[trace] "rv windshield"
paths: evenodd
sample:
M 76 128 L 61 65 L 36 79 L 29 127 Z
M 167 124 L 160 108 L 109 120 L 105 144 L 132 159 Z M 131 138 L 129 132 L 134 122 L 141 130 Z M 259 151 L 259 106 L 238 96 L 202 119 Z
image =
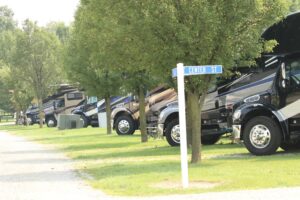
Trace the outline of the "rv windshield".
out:
M 97 102 L 98 101 L 97 98 L 98 97 L 92 96 L 88 98 L 87 103 L 88 104 L 92 104 Z

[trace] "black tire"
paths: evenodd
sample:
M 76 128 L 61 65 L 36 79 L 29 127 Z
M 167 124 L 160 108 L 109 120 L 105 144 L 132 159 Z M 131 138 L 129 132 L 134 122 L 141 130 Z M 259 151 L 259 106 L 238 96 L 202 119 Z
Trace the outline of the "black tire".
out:
M 91 124 L 91 127 L 96 128 L 100 127 L 99 126 L 99 124 Z
M 89 123 L 88 119 L 85 115 L 81 114 L 80 113 L 80 118 L 81 118 L 83 122 L 83 126 L 84 128 L 88 127 Z
M 294 140 L 296 141 L 283 142 L 280 146 L 284 151 L 299 151 L 300 149 L 300 140 Z
M 206 136 L 202 136 L 201 139 L 201 143 L 204 145 L 212 145 L 219 141 L 221 137 L 221 135 L 208 135 Z
M 126 115 L 122 115 L 117 118 L 115 124 L 115 128 L 118 135 L 132 135 L 135 131 L 134 121 L 131 117 Z
M 267 155 L 274 154 L 279 147 L 281 143 L 282 136 L 281 133 L 280 128 L 276 122 L 272 119 L 268 117 L 263 116 L 259 116 L 252 119 L 246 124 L 243 133 L 243 137 L 244 143 L 249 152 L 253 153 L 252 154 L 260 156 L 261 155 Z
M 46 121 L 47 127 L 52 128 L 52 127 L 56 127 L 57 125 L 57 121 L 54 116 L 51 116 L 47 118 Z
M 180 144 L 180 138 L 177 140 L 176 141 L 176 136 L 178 136 L 176 131 L 180 131 L 178 130 L 179 126 L 179 123 L 178 119 L 174 119 L 171 121 L 166 125 L 165 134 L 167 141 L 168 142 L 170 146 L 179 146 Z M 173 130 L 173 135 L 172 133 Z

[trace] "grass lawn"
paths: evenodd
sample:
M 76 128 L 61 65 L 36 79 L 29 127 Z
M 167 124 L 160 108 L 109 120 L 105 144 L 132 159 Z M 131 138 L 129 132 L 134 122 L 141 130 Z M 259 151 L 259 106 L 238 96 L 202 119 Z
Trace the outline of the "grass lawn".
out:
M 128 136 L 106 135 L 104 129 L 90 128 L 77 130 L 59 131 L 54 128 L 48 128 L 40 129 L 36 126 L 26 127 L 5 126 L 0 128 L 8 131 L 20 136 L 24 136 L 34 141 L 54 145 L 59 149 L 65 152 L 67 156 L 77 161 L 77 168 L 79 172 L 93 187 L 98 188 L 110 195 L 133 196 L 150 196 L 155 195 L 178 194 L 251 189 L 278 187 L 300 186 L 300 153 L 286 153 L 280 150 L 276 155 L 259 157 L 250 155 L 242 145 L 232 144 L 226 139 L 221 140 L 217 145 L 207 146 L 203 146 L 203 160 L 201 164 L 195 165 L 189 165 L 189 173 L 190 181 L 197 182 L 212 183 L 216 183 L 216 186 L 211 188 L 192 188 L 185 190 L 178 188 L 165 188 L 163 183 L 167 184 L 180 183 L 181 179 L 180 162 L 180 152 L 178 147 L 170 147 L 165 140 L 155 140 L 150 138 L 148 143 L 140 144 L 140 136 L 137 132 L 134 136 Z

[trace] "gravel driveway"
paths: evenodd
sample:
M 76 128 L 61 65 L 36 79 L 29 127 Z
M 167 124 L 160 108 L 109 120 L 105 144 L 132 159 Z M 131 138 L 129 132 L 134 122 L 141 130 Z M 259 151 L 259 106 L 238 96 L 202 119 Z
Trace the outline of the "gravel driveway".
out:
M 141 198 L 121 198 L 108 196 L 101 192 L 90 187 L 78 177 L 74 171 L 72 162 L 61 153 L 50 148 L 4 132 L 0 132 L 0 200 L 107 200 L 124 199 L 134 200 L 138 199 L 151 200 L 159 200 L 163 199 L 170 200 L 197 200 L 195 199 L 208 200 L 294 200 L 300 198 L 300 187 L 296 188 L 286 188 L 248 191 L 227 192 L 215 193 L 209 193 L 193 195 L 181 195 Z

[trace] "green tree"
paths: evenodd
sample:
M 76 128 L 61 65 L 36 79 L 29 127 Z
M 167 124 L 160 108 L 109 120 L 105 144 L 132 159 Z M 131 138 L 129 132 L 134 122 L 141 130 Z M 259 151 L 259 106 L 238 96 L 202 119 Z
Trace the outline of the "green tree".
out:
M 0 63 L 0 67 L 3 66 L 7 65 L 11 55 L 11 52 L 14 46 L 14 31 L 16 31 L 17 27 L 16 28 L 16 23 L 13 19 L 13 15 L 14 15 L 12 10 L 5 6 L 1 6 L 0 9 L 0 58 L 1 62 Z
M 300 10 L 300 0 L 288 0 L 290 1 L 290 5 L 289 10 L 291 12 L 295 12 Z
M 14 30 L 16 27 L 16 23 L 13 19 L 14 14 L 12 10 L 6 6 L 0 6 L 0 32 L 1 32 L 9 30 Z
M 0 108 L 6 111 L 10 111 L 11 112 L 14 110 L 18 111 L 18 110 L 13 103 L 13 99 L 10 94 L 9 91 L 13 89 L 9 82 L 11 76 L 9 65 L 14 47 L 15 47 L 15 34 L 14 34 L 17 30 L 16 23 L 13 19 L 13 15 L 14 15 L 12 10 L 5 6 L 1 6 L 0 9 Z
M 13 110 L 12 111 L 13 106 L 11 104 L 9 94 L 9 88 L 7 86 L 7 81 L 6 77 L 7 77 L 6 73 L 8 69 L 7 67 L 3 67 L 1 68 L 0 69 L 0 109 L 5 111 L 8 112 L 12 112 Z
M 10 68 L 11 66 L 11 72 L 15 75 L 18 80 L 22 79 L 28 88 L 27 91 L 31 91 L 35 99 L 37 99 L 39 106 L 39 115 L 40 119 L 43 119 L 42 99 L 49 95 L 54 88 L 50 86 L 57 85 L 60 80 L 61 56 L 60 55 L 60 43 L 56 36 L 44 30 L 28 20 L 27 19 L 24 23 L 22 31 L 18 32 L 16 36 L 16 46 L 12 58 Z M 44 120 L 40 120 L 40 127 L 43 127 L 43 121 Z
M 17 114 L 16 123 L 17 123 L 21 112 L 25 114 L 26 111 L 28 106 L 33 99 L 33 97 L 32 93 L 29 88 L 23 80 L 22 77 L 18 77 L 17 74 L 13 73 L 10 68 L 6 66 L 1 68 L 0 71 L 0 108 L 5 111 L 8 112 L 14 112 L 14 110 Z M 25 115 L 24 114 L 23 116 L 26 123 L 27 125 L 27 120 Z
M 65 60 L 65 64 L 68 75 L 69 78 L 74 81 L 79 82 L 82 87 L 86 90 L 89 95 L 105 99 L 106 106 L 107 128 L 107 134 L 111 134 L 112 130 L 110 120 L 111 122 L 111 113 L 110 100 L 111 96 L 119 94 L 121 84 L 120 73 L 116 71 L 112 71 L 107 61 L 112 58 L 104 53 L 104 49 L 102 45 L 102 40 L 99 40 L 100 37 L 105 37 L 101 28 L 101 21 L 97 21 L 93 20 L 93 15 L 89 11 L 87 5 L 82 2 L 76 13 L 76 18 L 69 42 L 67 46 Z
M 65 22 L 52 22 L 48 24 L 47 23 L 46 30 L 48 30 L 50 32 L 55 34 L 61 42 L 63 44 L 65 44 L 68 40 L 70 36 L 70 28 L 63 23 Z
M 159 82 L 156 77 L 151 72 L 151 63 L 149 59 L 154 58 L 149 54 L 148 47 L 154 50 L 154 47 L 150 40 L 146 40 L 147 29 L 145 31 L 143 24 L 144 14 L 143 3 L 140 3 L 132 1 L 102 1 L 92 0 L 90 1 L 82 1 L 79 9 L 85 10 L 80 13 L 80 17 L 86 20 L 81 22 L 87 26 L 82 26 L 81 31 L 86 33 L 82 39 L 87 46 L 99 45 L 99 47 L 95 48 L 94 55 L 102 62 L 104 67 L 110 71 L 117 72 L 123 72 L 123 74 L 119 75 L 119 79 L 123 79 L 122 88 L 126 91 L 134 94 L 138 96 L 140 108 L 139 109 L 139 116 L 141 136 L 141 141 L 146 143 L 148 139 L 146 131 L 145 102 L 145 96 L 146 92 Z M 75 23 L 75 27 L 78 21 L 80 21 L 78 13 Z M 139 35 L 144 35 L 143 41 Z

